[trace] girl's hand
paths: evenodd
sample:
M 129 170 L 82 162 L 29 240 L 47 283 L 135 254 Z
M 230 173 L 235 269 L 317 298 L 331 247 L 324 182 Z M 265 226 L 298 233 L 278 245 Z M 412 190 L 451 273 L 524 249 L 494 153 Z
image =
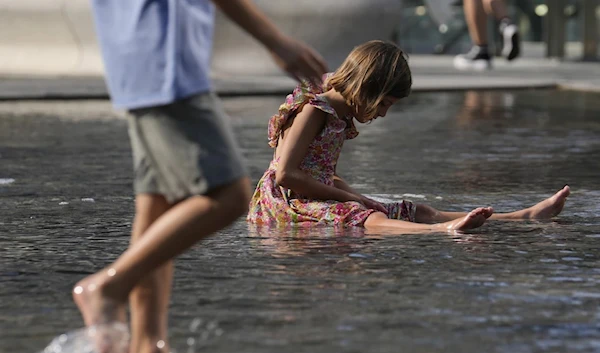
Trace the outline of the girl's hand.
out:
M 379 202 L 376 201 L 361 195 L 360 198 L 360 202 L 366 207 L 370 209 L 373 209 L 377 211 L 385 213 L 387 216 L 388 212 L 387 209 Z

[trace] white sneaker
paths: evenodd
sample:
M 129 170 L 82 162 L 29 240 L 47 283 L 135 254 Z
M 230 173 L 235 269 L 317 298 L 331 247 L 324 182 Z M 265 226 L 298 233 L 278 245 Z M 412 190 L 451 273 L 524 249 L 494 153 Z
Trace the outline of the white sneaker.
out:
M 501 31 L 503 43 L 502 55 L 510 62 L 520 55 L 520 43 L 518 29 L 516 25 L 510 24 L 503 28 L 502 33 Z
M 491 58 L 488 53 L 480 53 L 476 48 L 472 48 L 469 52 L 465 54 L 457 55 L 454 59 L 453 63 L 455 68 L 461 70 L 485 71 L 492 69 Z

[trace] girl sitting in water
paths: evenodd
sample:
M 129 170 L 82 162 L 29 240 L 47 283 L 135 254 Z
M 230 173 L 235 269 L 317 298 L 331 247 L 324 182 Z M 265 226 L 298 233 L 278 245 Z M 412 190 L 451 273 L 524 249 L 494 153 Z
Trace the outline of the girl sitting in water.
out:
M 248 221 L 258 224 L 322 224 L 348 226 L 359 226 L 371 229 L 389 228 L 408 231 L 461 230 L 479 227 L 488 219 L 543 219 L 553 217 L 560 213 L 570 192 L 568 185 L 551 197 L 529 208 L 509 213 L 494 213 L 491 207 L 477 208 L 468 213 L 439 211 L 429 206 L 406 201 L 387 203 L 379 203 L 356 192 L 336 174 L 337 161 L 345 140 L 355 138 L 358 134 L 354 122 L 367 123 L 384 116 L 392 105 L 410 94 L 412 82 L 410 70 L 404 54 L 395 44 L 381 41 L 370 41 L 355 48 L 337 71 L 324 77 L 324 84 L 317 86 L 307 82 L 299 85 L 270 120 L 268 129 L 269 145 L 275 149 L 274 157 L 269 167 L 259 182 L 250 204 Z

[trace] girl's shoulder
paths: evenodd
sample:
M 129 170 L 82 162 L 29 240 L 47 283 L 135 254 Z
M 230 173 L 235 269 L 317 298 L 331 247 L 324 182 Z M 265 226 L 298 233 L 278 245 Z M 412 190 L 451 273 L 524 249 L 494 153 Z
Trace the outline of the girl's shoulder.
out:
M 306 81 L 304 81 L 295 88 L 293 92 L 287 96 L 285 101 L 279 108 L 278 113 L 272 116 L 270 120 L 268 132 L 269 136 L 269 146 L 276 147 L 282 130 L 286 124 L 289 118 L 294 116 L 300 109 L 306 105 L 312 106 L 328 114 L 333 119 L 328 119 L 327 126 L 331 127 L 335 132 L 341 132 L 346 130 L 346 139 L 355 138 L 358 134 L 352 119 L 342 118 L 338 117 L 337 113 L 329 103 L 322 95 L 324 93 L 324 85 L 315 85 Z M 323 76 L 323 83 L 328 78 L 329 74 Z

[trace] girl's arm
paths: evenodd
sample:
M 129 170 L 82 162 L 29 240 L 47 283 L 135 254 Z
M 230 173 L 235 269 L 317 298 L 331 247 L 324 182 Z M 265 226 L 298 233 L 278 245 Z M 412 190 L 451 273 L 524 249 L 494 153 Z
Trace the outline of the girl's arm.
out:
M 334 183 L 335 187 L 346 191 L 357 195 L 361 195 L 352 188 L 339 176 L 337 174 L 334 174 Z
M 380 203 L 376 201 L 366 197 L 357 192 L 346 183 L 342 178 L 335 174 L 334 177 L 334 183 L 335 187 L 357 195 L 360 199 L 360 202 L 364 204 L 368 208 L 376 210 L 381 212 L 388 213 L 387 209 Z
M 276 182 L 281 186 L 312 199 L 327 200 L 334 200 L 342 202 L 351 201 L 361 201 L 359 196 L 351 192 L 323 184 L 301 170 L 299 167 L 302 161 L 306 156 L 309 146 L 324 127 L 327 116 L 326 113 L 310 105 L 305 105 L 295 118 L 291 126 L 285 133 L 283 140 L 278 147 L 277 154 L 279 158 L 279 164 L 276 173 Z

